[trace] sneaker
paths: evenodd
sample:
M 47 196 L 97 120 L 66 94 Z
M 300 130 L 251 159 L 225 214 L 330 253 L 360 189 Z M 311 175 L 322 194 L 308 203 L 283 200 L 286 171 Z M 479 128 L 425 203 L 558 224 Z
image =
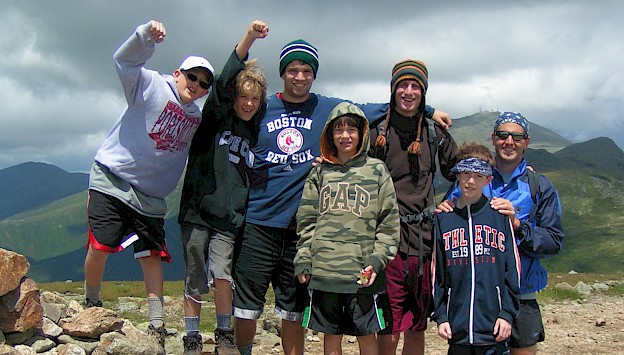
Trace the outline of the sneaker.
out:
M 96 307 L 102 307 L 103 305 L 101 300 L 95 301 L 92 300 L 88 298 L 85 298 L 85 305 L 87 308 Z
M 161 347 L 165 350 L 165 340 L 167 333 L 164 324 L 156 329 L 152 324 L 150 324 L 147 330 L 147 334 L 152 337 L 156 339 Z
M 184 350 L 183 355 L 201 355 L 203 346 L 202 341 L 202 336 L 198 333 L 189 333 L 183 337 L 183 342 Z
M 233 328 L 223 329 L 217 328 L 215 331 L 215 339 L 216 341 L 214 355 L 240 355 L 234 339 L 234 332 Z

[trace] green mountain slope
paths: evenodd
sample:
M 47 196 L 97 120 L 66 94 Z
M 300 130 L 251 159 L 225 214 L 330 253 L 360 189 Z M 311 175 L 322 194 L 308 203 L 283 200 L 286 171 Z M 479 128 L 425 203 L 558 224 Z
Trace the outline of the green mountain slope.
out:
M 564 244 L 562 252 L 556 256 L 543 261 L 549 271 L 567 272 L 573 269 L 579 272 L 606 273 L 618 273 L 624 271 L 624 240 L 621 236 L 621 231 L 624 227 L 624 200 L 621 196 L 624 192 L 624 181 L 616 177 L 614 173 L 588 169 L 569 169 L 564 170 L 544 172 L 551 180 L 558 190 L 563 208 L 563 222 L 565 234 Z
M 86 221 L 86 210 L 87 192 L 83 191 L 68 197 L 58 200 L 43 207 L 15 215 L 0 222 L 0 244 L 4 248 L 20 253 L 28 257 L 31 262 L 61 255 L 78 248 L 84 245 L 87 230 Z
M 49 203 L 85 190 L 88 185 L 88 174 L 80 173 L 69 173 L 53 165 L 41 163 L 28 162 L 0 170 L 0 220 L 16 214 L 44 206 Z

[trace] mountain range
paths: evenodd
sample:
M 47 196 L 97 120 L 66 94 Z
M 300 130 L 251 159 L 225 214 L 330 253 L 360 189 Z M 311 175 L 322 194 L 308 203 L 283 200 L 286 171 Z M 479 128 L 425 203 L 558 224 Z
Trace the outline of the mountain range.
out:
M 618 235 L 624 226 L 624 153 L 610 138 L 600 137 L 576 144 L 544 127 L 531 123 L 531 142 L 525 156 L 530 165 L 550 179 L 558 190 L 563 207 L 564 247 L 559 255 L 543 260 L 549 271 L 567 272 L 573 269 L 578 272 L 611 273 L 624 272 L 624 239 Z M 0 170 L 0 247 L 26 255 L 31 264 L 29 276 L 39 282 L 83 279 L 84 247 L 87 233 L 86 212 L 88 174 L 67 172 L 53 165 L 31 162 Z M 181 280 L 184 274 L 179 227 L 176 221 L 181 188 L 180 184 L 167 199 L 169 209 L 165 224 L 168 247 L 174 262 L 165 265 L 164 270 L 166 280 Z M 498 112 L 481 112 L 454 120 L 450 132 L 458 143 L 477 141 L 491 146 L 490 134 Z M 130 251 L 110 255 L 105 274 L 105 280 L 142 280 L 141 270 Z M 439 182 L 437 191 L 442 192 L 447 184 Z

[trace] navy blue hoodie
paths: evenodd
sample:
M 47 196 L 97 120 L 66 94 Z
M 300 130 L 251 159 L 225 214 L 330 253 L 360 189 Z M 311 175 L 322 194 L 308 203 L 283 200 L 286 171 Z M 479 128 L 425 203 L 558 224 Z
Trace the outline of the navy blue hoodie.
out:
M 518 312 L 520 288 L 520 259 L 510 219 L 489 206 L 489 199 L 483 196 L 478 202 L 460 209 L 456 208 L 453 212 L 435 215 L 435 252 L 432 265 L 434 308 L 432 318 L 438 325 L 445 322 L 450 322 L 453 338 L 449 343 L 465 345 L 486 345 L 495 343 L 494 327 L 498 317 L 511 322 Z

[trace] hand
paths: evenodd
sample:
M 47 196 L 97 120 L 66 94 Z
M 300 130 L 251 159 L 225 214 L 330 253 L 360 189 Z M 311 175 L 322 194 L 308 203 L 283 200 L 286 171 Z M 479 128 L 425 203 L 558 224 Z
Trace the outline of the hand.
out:
M 443 111 L 439 110 L 436 109 L 433 114 L 432 119 L 435 122 L 446 130 L 448 130 L 452 125 L 452 121 L 451 116 L 447 113 Z
M 511 335 L 511 325 L 507 320 L 500 318 L 498 318 L 495 325 L 493 334 L 496 335 L 496 342 L 501 342 L 506 339 Z
M 321 157 L 317 157 L 313 160 L 312 165 L 312 167 L 317 167 L 315 166 L 323 162 L 323 159 Z
M 377 274 L 374 268 L 370 265 L 368 265 L 368 266 L 361 270 L 360 275 L 367 275 L 367 279 L 365 283 L 361 283 L 362 287 L 367 287 L 371 286 L 374 282 L 376 278 Z M 361 281 L 363 279 L 359 278 L 361 279 L 357 281 Z
M 256 20 L 251 23 L 248 33 L 255 39 L 261 38 L 265 38 L 268 35 L 269 29 L 268 25 L 267 25 L 263 22 L 259 20 Z
M 515 208 L 509 200 L 497 197 L 493 197 L 490 202 L 490 206 L 495 210 L 504 215 L 509 216 L 513 225 L 514 229 L 518 229 L 520 226 L 520 221 L 515 215 Z
M 436 213 L 449 213 L 453 211 L 454 204 L 453 201 L 448 200 L 444 200 L 446 201 L 443 201 L 438 205 L 434 211 Z
M 438 335 L 444 339 L 449 341 L 452 337 L 452 333 L 451 329 L 450 324 L 449 322 L 445 322 L 438 325 Z
M 310 275 L 306 274 L 298 274 L 297 277 L 300 283 L 303 284 L 308 283 L 310 279 Z
M 166 34 L 165 28 L 163 24 L 157 21 L 153 20 L 148 24 L 150 24 L 150 28 L 149 30 L 151 38 L 153 39 L 155 43 L 162 43 Z

